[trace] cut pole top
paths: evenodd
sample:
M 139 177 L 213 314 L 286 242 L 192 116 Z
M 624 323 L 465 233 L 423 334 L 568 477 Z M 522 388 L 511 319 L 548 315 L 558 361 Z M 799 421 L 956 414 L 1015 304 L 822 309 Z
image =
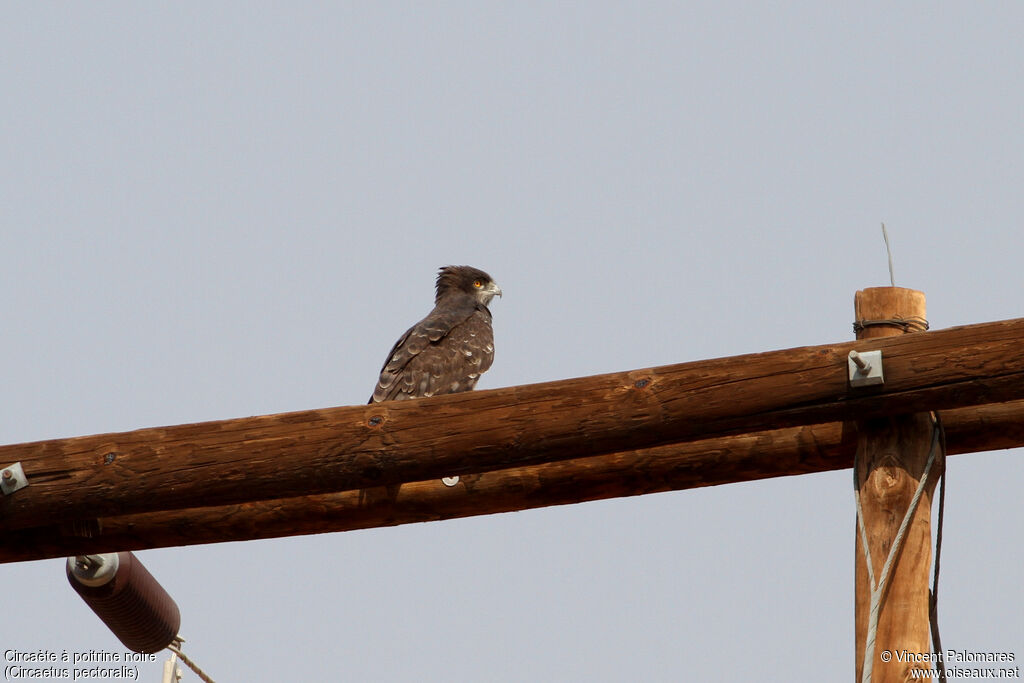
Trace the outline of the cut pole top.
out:
M 921 291 L 898 287 L 872 287 L 857 291 L 855 295 L 855 320 L 862 327 L 858 327 L 857 339 L 868 339 L 882 337 L 897 336 L 908 331 L 916 331 L 925 329 L 926 307 L 925 294 Z M 913 324 L 909 327 L 900 326 L 898 323 L 884 324 L 880 321 L 907 321 Z

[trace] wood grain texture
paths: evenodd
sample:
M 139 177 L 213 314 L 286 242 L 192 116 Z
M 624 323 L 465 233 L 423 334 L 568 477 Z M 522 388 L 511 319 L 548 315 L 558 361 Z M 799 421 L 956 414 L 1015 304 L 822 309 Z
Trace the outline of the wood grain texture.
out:
M 899 414 L 862 420 L 857 425 L 856 475 L 875 582 L 879 581 L 885 562 L 927 466 L 934 439 L 932 418 L 926 411 L 912 414 Z M 925 653 L 931 651 L 928 604 L 931 562 L 931 497 L 944 463 L 937 452 L 922 498 L 914 512 L 891 570 L 891 577 L 879 613 L 872 663 L 872 682 L 877 683 L 900 683 L 911 678 L 910 669 L 928 669 L 931 665 L 905 661 L 895 656 L 887 662 L 877 655 L 883 651 Z M 925 319 L 925 295 L 918 291 L 892 287 L 882 287 L 857 292 L 855 298 L 856 320 L 903 319 Z M 861 536 L 858 531 L 855 543 L 855 596 L 856 680 L 861 680 L 870 613 L 872 586 L 869 579 Z M 884 325 L 864 328 L 858 338 L 903 335 L 904 329 Z
M 47 526 L 136 513 L 227 505 L 431 480 L 450 475 L 467 475 L 742 433 L 934 409 L 944 409 L 1024 398 L 1024 318 L 893 338 L 761 353 L 545 383 L 367 406 L 343 407 L 55 440 L 0 447 L 0 464 L 21 461 L 32 485 L 0 500 L 0 530 Z M 850 348 L 884 351 L 886 384 L 855 392 L 847 390 L 846 356 Z
M 465 476 L 458 486 L 448 489 L 437 480 L 404 484 L 392 496 L 384 489 L 353 491 L 231 505 L 156 512 L 88 520 L 79 523 L 6 532 L 0 548 L 0 562 L 23 561 L 80 554 L 246 540 L 353 530 L 531 509 L 550 506 L 850 468 L 856 446 L 856 428 L 832 423 L 713 439 Z M 950 454 L 1024 446 L 1024 401 L 951 410 L 943 414 Z

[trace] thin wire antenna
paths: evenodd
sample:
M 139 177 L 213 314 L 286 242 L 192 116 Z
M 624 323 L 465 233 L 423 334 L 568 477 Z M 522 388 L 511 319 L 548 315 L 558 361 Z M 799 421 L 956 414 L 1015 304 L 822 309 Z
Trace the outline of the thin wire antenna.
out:
M 888 263 L 891 286 L 895 287 L 893 263 L 893 259 L 887 230 L 884 222 L 882 222 L 881 226 L 888 257 Z

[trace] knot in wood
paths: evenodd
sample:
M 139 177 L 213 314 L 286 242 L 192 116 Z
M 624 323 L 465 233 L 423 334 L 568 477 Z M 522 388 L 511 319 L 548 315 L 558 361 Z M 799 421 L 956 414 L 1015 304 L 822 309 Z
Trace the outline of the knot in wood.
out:
M 377 427 L 381 425 L 384 420 L 382 416 L 375 415 L 369 418 L 367 424 L 371 427 Z
M 108 465 L 114 462 L 117 456 L 116 452 L 109 452 L 104 455 L 104 464 Z
M 886 455 L 874 463 L 873 468 L 869 475 L 869 481 L 874 494 L 879 501 L 886 501 L 892 498 L 902 499 L 909 488 L 916 484 L 896 458 L 890 455 Z
M 638 389 L 642 389 L 647 387 L 651 381 L 647 378 L 642 378 L 634 381 L 634 387 Z

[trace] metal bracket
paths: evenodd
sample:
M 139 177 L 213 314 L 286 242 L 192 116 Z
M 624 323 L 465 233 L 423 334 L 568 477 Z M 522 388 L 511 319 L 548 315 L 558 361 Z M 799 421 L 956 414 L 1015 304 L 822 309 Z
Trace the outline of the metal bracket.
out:
M 855 388 L 883 384 L 884 380 L 882 357 L 882 350 L 859 352 L 851 350 L 848 356 L 848 374 L 850 386 Z
M 2 472 L 0 472 L 0 490 L 5 494 L 9 495 L 18 490 L 29 485 L 20 461 L 13 464 L 3 468 Z

